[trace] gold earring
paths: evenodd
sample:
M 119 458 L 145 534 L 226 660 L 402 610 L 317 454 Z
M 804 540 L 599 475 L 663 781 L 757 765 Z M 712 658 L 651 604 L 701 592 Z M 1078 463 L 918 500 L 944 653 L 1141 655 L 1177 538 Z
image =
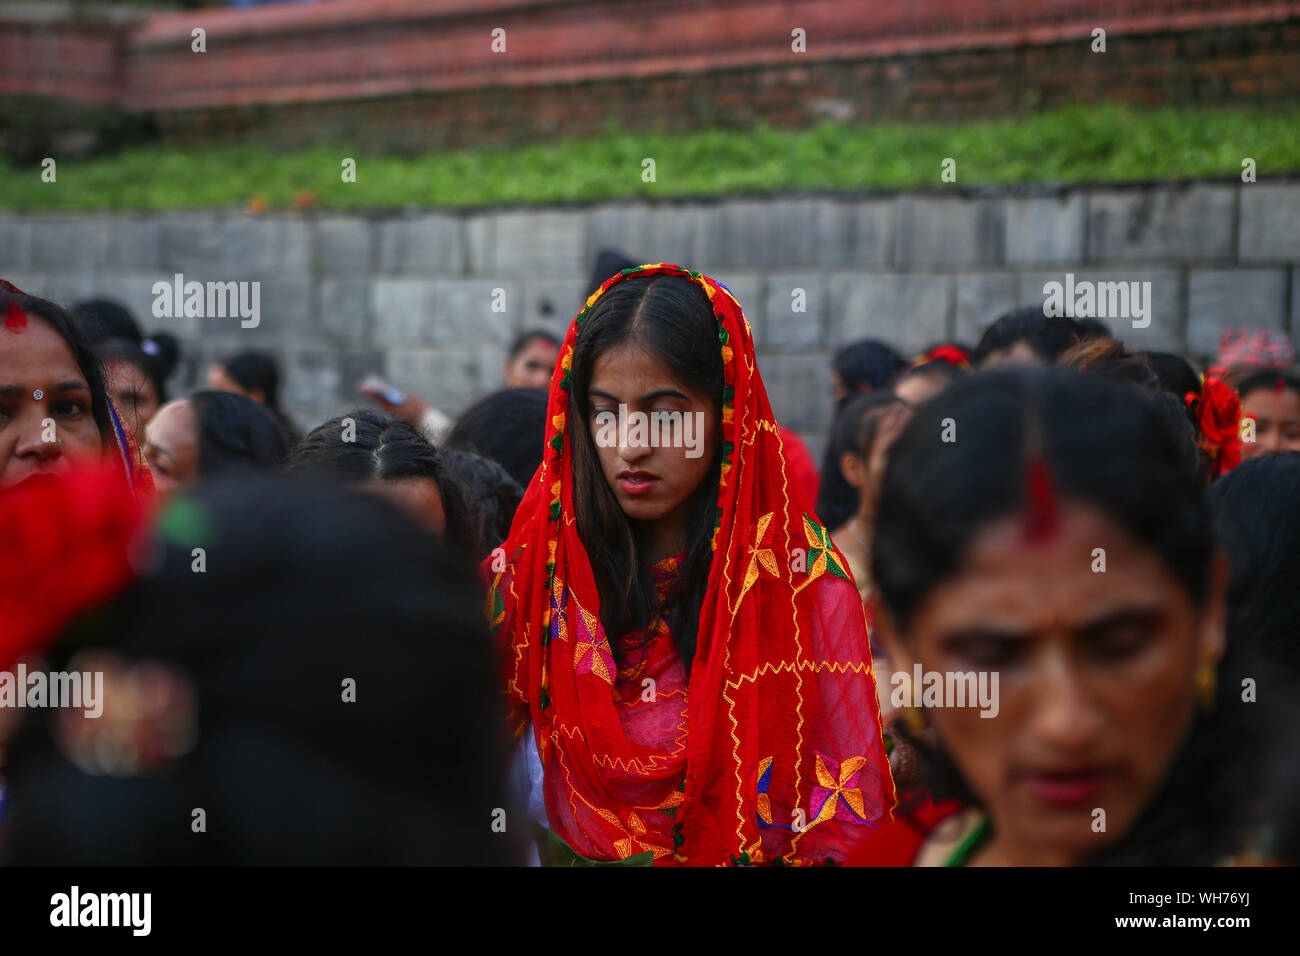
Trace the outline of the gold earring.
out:
M 1202 709 L 1206 712 L 1213 711 L 1217 690 L 1217 677 L 1215 664 L 1212 658 L 1208 656 L 1203 658 L 1198 668 L 1196 681 L 1198 696 Z
M 904 722 L 912 734 L 916 736 L 923 734 L 926 728 L 926 723 L 920 708 L 911 705 L 900 708 L 901 715 Z

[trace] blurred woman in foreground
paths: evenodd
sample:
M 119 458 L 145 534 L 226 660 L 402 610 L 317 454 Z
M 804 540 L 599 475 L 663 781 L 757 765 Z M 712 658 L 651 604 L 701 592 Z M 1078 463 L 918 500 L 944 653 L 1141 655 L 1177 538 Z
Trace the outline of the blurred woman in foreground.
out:
M 45 545 L 0 553 L 0 608 L 16 612 L 0 626 L 0 669 L 18 653 L 40 654 L 51 671 L 102 675 L 98 716 L 77 707 L 27 709 L 11 747 L 11 774 L 0 861 L 20 865 L 491 865 L 518 861 L 503 791 L 505 753 L 495 663 L 478 609 L 470 565 L 386 501 L 329 484 L 252 475 L 213 483 L 173 499 L 154 525 L 123 519 L 134 512 L 123 488 L 103 475 L 73 475 L 0 500 L 0 535 Z M 14 599 L 25 593 L 58 591 L 57 618 L 36 619 L 39 610 Z M 69 577 L 65 553 L 84 563 Z
M 1208 511 L 1186 431 L 1175 428 L 1153 392 L 1067 371 L 1029 369 L 988 374 L 954 385 L 920 410 L 893 446 L 882 489 L 872 565 L 882 601 L 879 630 L 895 670 L 891 680 L 937 804 L 905 800 L 904 816 L 858 856 L 857 862 L 932 865 L 1056 865 L 1108 860 L 1162 864 L 1213 863 L 1239 850 L 1246 831 L 1244 798 L 1263 760 L 1251 752 L 1258 735 L 1224 737 L 1224 730 L 1256 716 L 1232 686 L 1216 691 L 1216 673 L 1224 649 L 1226 562 L 1216 556 Z M 956 674 L 979 679 L 980 702 L 955 698 Z

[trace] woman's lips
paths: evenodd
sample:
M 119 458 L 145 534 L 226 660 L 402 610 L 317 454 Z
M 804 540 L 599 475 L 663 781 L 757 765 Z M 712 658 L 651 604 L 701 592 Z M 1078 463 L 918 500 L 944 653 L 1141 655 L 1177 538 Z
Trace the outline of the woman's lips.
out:
M 660 479 L 653 474 L 642 472 L 623 472 L 616 478 L 620 487 L 626 494 L 637 496 L 646 494 L 656 486 Z
M 1100 770 L 1071 770 L 1059 772 L 1035 772 L 1025 775 L 1025 782 L 1032 794 L 1045 803 L 1058 807 L 1074 807 L 1086 804 L 1098 795 L 1105 776 Z

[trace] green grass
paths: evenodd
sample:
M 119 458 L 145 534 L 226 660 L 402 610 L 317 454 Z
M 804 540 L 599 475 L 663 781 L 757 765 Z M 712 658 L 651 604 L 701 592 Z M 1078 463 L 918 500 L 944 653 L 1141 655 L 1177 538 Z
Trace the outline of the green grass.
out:
M 1184 110 L 1139 111 L 1116 106 L 1072 107 L 1021 118 L 942 125 L 825 125 L 799 132 L 760 127 L 748 132 L 715 131 L 681 134 L 611 132 L 596 140 L 568 140 L 517 148 L 447 152 L 408 157 L 367 154 L 354 144 L 287 153 L 263 146 L 217 146 L 201 149 L 145 146 L 90 160 L 60 160 L 55 184 L 42 183 L 38 166 L 21 168 L 0 163 L 0 209 L 135 210 L 244 206 L 256 197 L 270 209 L 289 208 L 306 194 L 320 207 L 342 209 L 424 206 L 449 207 L 802 191 L 940 188 L 940 165 L 945 156 L 957 160 L 957 187 L 1000 184 L 1144 181 L 1189 178 L 1240 177 L 1243 157 L 1255 158 L 1260 176 L 1300 172 L 1300 111 Z M 345 156 L 357 159 L 357 182 L 342 183 L 340 163 Z M 642 159 L 655 159 L 657 182 L 642 182 Z

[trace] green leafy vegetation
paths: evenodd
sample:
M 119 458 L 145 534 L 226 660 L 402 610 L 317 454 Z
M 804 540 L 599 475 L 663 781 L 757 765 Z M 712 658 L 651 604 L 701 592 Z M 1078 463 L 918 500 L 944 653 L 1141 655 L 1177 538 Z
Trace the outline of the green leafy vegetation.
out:
M 305 206 L 340 209 L 422 206 L 450 207 L 803 191 L 843 191 L 948 187 L 940 178 L 942 160 L 956 160 L 956 187 L 1028 183 L 1095 183 L 1241 176 L 1243 158 L 1255 159 L 1260 177 L 1300 171 L 1300 111 L 1174 110 L 1141 111 L 1113 105 L 1071 107 L 1025 117 L 950 124 L 824 125 L 804 130 L 753 129 L 672 134 L 612 132 L 595 140 L 565 140 L 514 148 L 468 150 L 399 157 L 361 152 L 349 145 L 285 152 L 268 146 L 224 145 L 191 150 L 150 144 L 87 160 L 59 160 L 56 183 L 42 183 L 39 164 L 21 168 L 0 162 L 0 209 L 143 210 L 244 206 L 274 210 Z M 342 182 L 342 160 L 356 159 L 356 182 Z M 643 182 L 643 159 L 655 160 L 655 182 Z

